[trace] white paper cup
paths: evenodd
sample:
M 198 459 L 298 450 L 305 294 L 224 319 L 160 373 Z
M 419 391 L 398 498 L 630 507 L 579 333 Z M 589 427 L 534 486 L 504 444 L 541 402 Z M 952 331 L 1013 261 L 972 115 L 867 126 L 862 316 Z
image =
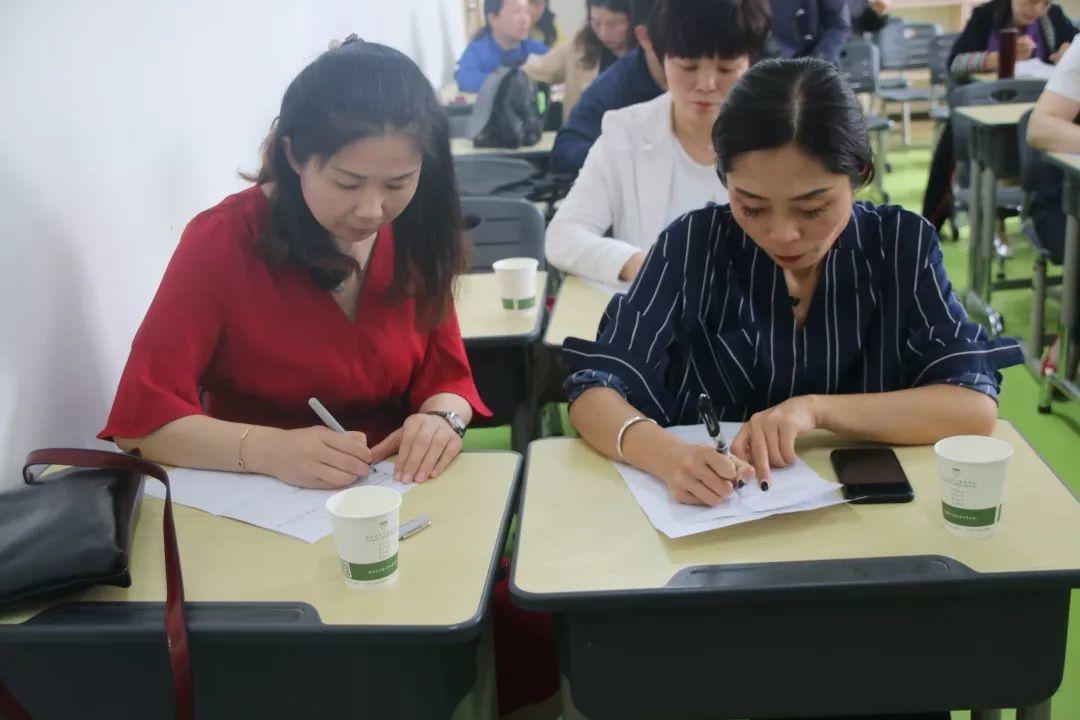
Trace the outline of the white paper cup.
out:
M 398 574 L 398 544 L 401 494 L 392 489 L 376 486 L 362 486 L 346 489 L 327 499 L 326 507 L 331 516 L 333 531 L 346 584 L 351 587 L 367 589 L 391 585 L 396 581 Z
M 982 436 L 955 436 L 941 440 L 935 445 L 941 485 L 943 518 L 946 528 L 956 535 L 966 537 L 985 537 L 996 533 L 1000 522 L 1007 466 L 1013 452 L 1012 446 L 998 439 Z
M 538 260 L 534 258 L 516 257 L 497 261 L 493 264 L 500 297 L 503 309 L 524 314 L 532 311 L 536 302 L 536 288 Z

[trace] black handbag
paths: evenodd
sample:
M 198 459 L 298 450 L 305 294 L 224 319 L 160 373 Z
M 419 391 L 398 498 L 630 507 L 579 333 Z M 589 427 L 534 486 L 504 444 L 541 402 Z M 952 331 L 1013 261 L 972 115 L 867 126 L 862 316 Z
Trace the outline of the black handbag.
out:
M 190 718 L 193 714 L 191 665 L 183 603 L 183 585 L 167 474 L 160 466 L 135 456 L 101 451 L 57 448 L 31 452 L 22 471 L 26 486 L 0 494 L 0 607 L 68 593 L 91 585 L 104 584 L 128 587 L 131 583 L 129 566 L 132 538 L 142 494 L 142 477 L 154 477 L 166 486 L 163 524 L 167 589 L 166 628 L 177 718 Z M 30 718 L 0 681 L 0 715 L 9 718 Z M 43 478 L 34 475 L 34 470 L 55 465 L 71 467 Z

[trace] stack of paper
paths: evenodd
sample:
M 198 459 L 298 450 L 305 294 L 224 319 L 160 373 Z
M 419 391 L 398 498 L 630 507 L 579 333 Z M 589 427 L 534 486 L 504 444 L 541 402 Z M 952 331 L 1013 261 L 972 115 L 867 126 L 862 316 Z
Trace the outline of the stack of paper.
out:
M 672 539 L 760 519 L 773 515 L 811 510 L 844 502 L 840 485 L 823 479 L 800 458 L 793 466 L 773 470 L 768 491 L 761 491 L 756 482 L 751 481 L 718 506 L 708 507 L 683 504 L 672 499 L 664 482 L 645 472 L 621 463 L 613 463 L 635 498 L 655 528 Z M 671 427 L 668 431 L 691 443 L 713 445 L 703 425 Z M 733 440 L 741 427 L 741 423 L 722 423 L 722 430 L 728 440 Z
M 1014 77 L 1021 78 L 1050 79 L 1054 72 L 1056 66 L 1046 63 L 1037 57 L 1025 60 L 1020 60 L 1015 63 L 1014 73 Z
M 236 519 L 313 543 L 332 533 L 331 519 L 325 505 L 327 499 L 339 490 L 314 490 L 292 486 L 269 476 L 177 468 L 168 472 L 173 502 L 205 511 L 212 514 Z M 394 464 L 384 461 L 372 467 L 369 476 L 357 485 L 381 485 L 404 493 L 415 487 L 394 481 Z M 165 487 L 156 481 L 148 480 L 144 488 L 147 495 L 164 499 Z

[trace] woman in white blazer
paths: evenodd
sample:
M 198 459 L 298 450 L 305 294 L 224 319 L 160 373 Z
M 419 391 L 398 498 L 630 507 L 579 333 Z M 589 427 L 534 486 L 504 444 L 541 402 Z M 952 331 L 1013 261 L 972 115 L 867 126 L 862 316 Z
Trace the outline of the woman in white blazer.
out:
M 560 206 L 547 231 L 546 254 L 550 263 L 560 270 L 616 286 L 634 280 L 648 251 L 666 225 L 685 213 L 711 202 L 727 203 L 727 195 L 715 171 L 710 132 L 725 97 L 762 46 L 770 28 L 766 0 L 708 0 L 684 9 L 676 0 L 659 0 L 648 22 L 648 39 L 664 68 L 669 92 L 650 101 L 604 114 L 601 135 L 591 149 L 573 188 Z

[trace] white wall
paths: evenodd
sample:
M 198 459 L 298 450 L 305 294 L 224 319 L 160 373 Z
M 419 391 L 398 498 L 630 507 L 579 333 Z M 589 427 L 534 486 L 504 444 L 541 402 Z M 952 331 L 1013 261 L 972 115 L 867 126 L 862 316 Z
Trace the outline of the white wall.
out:
M 194 214 L 244 186 L 236 171 L 256 169 L 258 148 L 291 78 L 334 38 L 355 31 L 367 40 L 383 42 L 409 53 L 437 86 L 449 78 L 465 42 L 461 0 L 326 0 L 317 4 L 284 0 L 193 0 L 172 4 L 142 0 L 37 0 L 0 4 L 0 304 L 0 487 L 14 485 L 27 450 L 51 445 L 96 446 L 93 436 L 103 424 L 131 342 L 184 225 Z
M 565 37 L 561 38 L 560 42 L 565 41 L 575 36 L 578 30 L 585 25 L 587 18 L 585 0 L 549 0 L 549 7 L 555 15 L 559 26 Z

